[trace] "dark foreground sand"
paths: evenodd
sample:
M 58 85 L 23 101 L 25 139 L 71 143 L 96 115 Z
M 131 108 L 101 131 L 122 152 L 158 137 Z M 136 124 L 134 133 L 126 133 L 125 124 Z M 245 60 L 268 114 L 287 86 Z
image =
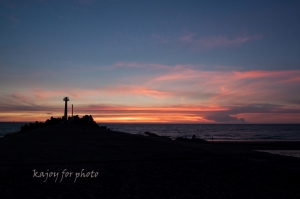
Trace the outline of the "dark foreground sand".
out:
M 161 138 L 147 137 L 78 126 L 64 125 L 58 125 L 41 129 L 16 134 L 0 139 L 0 198 L 300 198 L 300 159 L 258 152 L 253 150 L 270 149 L 279 149 L 300 150 L 300 142 L 213 142 L 205 144 L 188 143 L 168 140 Z M 85 174 L 92 171 L 97 172 L 97 177 L 78 177 L 74 183 L 76 173 L 81 174 L 82 169 Z M 56 182 L 54 177 L 37 177 L 41 172 L 55 172 L 59 174 Z M 74 173 L 61 179 L 62 171 Z M 33 170 L 37 172 L 35 177 Z

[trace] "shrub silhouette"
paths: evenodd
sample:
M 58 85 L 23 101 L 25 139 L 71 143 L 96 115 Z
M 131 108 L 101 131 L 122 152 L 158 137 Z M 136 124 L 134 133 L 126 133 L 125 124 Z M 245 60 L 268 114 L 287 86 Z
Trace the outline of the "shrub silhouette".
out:
M 70 117 L 69 117 L 67 122 L 64 121 L 63 117 L 61 118 L 56 118 L 50 117 L 52 118 L 48 119 L 43 123 L 44 122 L 40 122 L 36 121 L 35 123 L 24 124 L 26 125 L 21 126 L 21 128 L 20 132 L 23 132 L 35 129 L 49 126 L 58 124 L 67 123 L 71 124 L 76 125 L 88 126 L 95 127 L 99 128 L 99 125 L 96 123 L 91 115 L 86 115 L 81 118 L 77 115 L 76 116 Z M 102 129 L 106 129 L 106 127 L 104 128 L 104 126 L 101 126 L 101 130 Z

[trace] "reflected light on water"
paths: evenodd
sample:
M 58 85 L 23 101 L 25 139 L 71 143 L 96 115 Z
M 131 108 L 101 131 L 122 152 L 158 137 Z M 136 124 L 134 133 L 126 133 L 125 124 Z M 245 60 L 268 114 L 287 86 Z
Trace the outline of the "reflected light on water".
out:
M 256 150 L 256 151 L 269 153 L 279 155 L 294 157 L 300 158 L 300 150 Z

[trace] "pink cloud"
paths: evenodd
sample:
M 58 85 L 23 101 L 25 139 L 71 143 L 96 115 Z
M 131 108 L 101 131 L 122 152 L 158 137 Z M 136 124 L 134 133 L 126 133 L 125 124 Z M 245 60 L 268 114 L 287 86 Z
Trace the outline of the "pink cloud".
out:
M 133 106 L 104 104 L 75 104 L 75 114 L 78 115 L 92 114 L 97 122 L 154 122 L 159 123 L 163 122 L 180 123 L 197 123 L 202 122 L 206 123 L 217 122 L 229 122 L 231 123 L 242 122 L 246 119 L 247 122 L 283 122 L 288 118 L 290 122 L 296 121 L 295 117 L 300 115 L 300 107 L 293 107 L 287 108 L 283 106 L 268 104 L 243 104 L 232 106 L 205 106 L 197 105 L 155 106 Z M 59 105 L 53 106 L 46 105 L 42 106 L 27 106 L 21 105 L 10 107 L 1 107 L 0 119 L 3 121 L 15 120 L 16 121 L 44 121 L 51 116 L 60 117 L 63 113 L 63 105 L 62 101 Z M 23 118 L 22 120 L 18 118 Z
M 114 79 L 118 83 L 108 84 L 99 84 L 95 81 L 87 87 L 72 87 L 61 89 L 57 86 L 57 89 L 35 88 L 7 92 L 4 99 L 3 94 L 0 99 L 1 117 L 10 117 L 10 113 L 18 114 L 22 117 L 21 113 L 34 112 L 41 114 L 50 113 L 60 116 L 63 105 L 62 97 L 66 96 L 70 97 L 76 108 L 76 114 L 88 114 L 97 115 L 98 121 L 132 121 L 143 122 L 147 121 L 178 122 L 240 122 L 243 117 L 247 121 L 258 122 L 259 118 L 271 114 L 277 114 L 270 121 L 277 121 L 285 115 L 290 118 L 294 115 L 299 115 L 300 110 L 299 101 L 298 91 L 300 86 L 300 70 L 270 71 L 257 70 L 253 71 L 205 71 L 194 65 L 168 65 L 119 62 L 113 66 L 118 67 L 126 67 L 134 69 L 140 68 L 144 71 L 152 67 L 153 73 L 146 78 L 134 79 L 138 81 L 130 81 L 137 75 Z M 251 118 L 257 114 L 257 120 Z
M 122 103 L 122 98 L 125 104 L 130 102 L 138 104 L 152 103 L 149 105 L 162 104 L 173 104 L 179 103 L 193 105 L 193 104 L 214 105 L 219 106 L 245 102 L 252 103 L 261 102 L 284 103 L 287 101 L 298 101 L 296 89 L 300 82 L 300 70 L 286 71 L 247 71 L 243 72 L 231 71 L 209 71 L 199 70 L 187 65 L 179 65 L 173 66 L 152 64 L 157 69 L 162 71 L 162 73 L 156 73 L 146 79 L 135 79 L 138 81 L 131 81 L 132 77 L 125 77 L 119 80 L 118 85 L 110 85 L 98 87 L 94 85 L 89 88 L 74 88 L 51 90 L 37 88 L 21 92 L 16 91 L 11 94 L 12 100 L 27 101 L 49 101 L 64 96 L 68 96 L 79 101 L 87 98 L 90 103 L 96 100 L 101 101 L 113 101 L 116 103 Z M 151 64 L 145 64 L 131 63 L 127 64 L 119 63 L 116 65 L 131 65 L 135 67 L 147 67 Z
M 239 78 L 241 79 L 252 78 L 287 78 L 296 76 L 300 74 L 298 70 L 294 70 L 278 71 L 269 71 L 255 70 L 257 71 L 252 71 L 240 72 L 234 71 L 234 75 Z
M 292 78 L 288 81 L 295 82 L 300 82 L 300 77 L 294 77 L 296 78 Z
M 157 85 L 155 86 L 164 85 L 178 85 L 175 89 L 179 90 L 178 94 L 182 93 L 185 97 L 190 93 L 201 93 L 214 93 L 210 99 L 211 100 L 217 103 L 232 103 L 240 101 L 252 101 L 254 102 L 259 100 L 278 101 L 284 100 L 284 96 L 289 97 L 297 98 L 295 91 L 293 93 L 290 82 L 297 82 L 300 75 L 300 70 L 288 71 L 249 71 L 243 72 L 229 71 L 225 72 L 196 70 L 191 68 L 184 69 L 182 68 L 176 68 L 178 69 L 171 70 L 167 73 L 154 78 L 147 83 L 147 85 Z M 203 98 L 199 94 L 199 100 Z
M 37 88 L 25 91 L 27 92 L 16 91 L 10 94 L 11 99 L 26 102 L 48 101 L 51 100 L 61 98 L 64 96 L 68 96 L 72 98 L 77 100 L 88 99 L 95 99 L 101 97 L 103 98 L 108 97 L 114 97 L 127 96 L 131 97 L 138 96 L 144 96 L 152 98 L 161 99 L 166 98 L 172 94 L 167 91 L 158 90 L 145 87 L 141 86 L 127 86 L 120 86 L 100 88 L 86 89 L 81 88 L 71 89 L 53 90 L 49 90 Z
M 209 106 L 199 106 L 201 105 L 195 106 L 185 106 L 181 105 L 171 106 L 135 106 L 117 105 L 103 104 L 101 105 L 96 104 L 92 105 L 83 106 L 80 110 L 92 110 L 96 111 L 103 110 L 108 110 L 127 111 L 131 111 L 160 112 L 201 112 L 220 111 L 224 111 L 229 109 L 225 107 Z
M 179 37 L 179 40 L 183 42 L 194 42 L 194 38 L 195 34 L 190 34 L 186 35 Z

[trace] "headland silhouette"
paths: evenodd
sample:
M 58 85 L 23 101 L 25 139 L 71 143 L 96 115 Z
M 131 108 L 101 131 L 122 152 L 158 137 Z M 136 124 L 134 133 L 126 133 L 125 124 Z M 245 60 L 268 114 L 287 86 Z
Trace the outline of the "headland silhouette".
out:
M 64 120 L 64 116 L 60 118 L 51 118 L 42 124 L 38 122 L 29 126 L 44 127 L 30 129 L 23 133 L 17 133 L 0 139 L 0 185 L 2 198 L 150 198 L 274 198 L 299 198 L 300 176 L 300 159 L 269 154 L 256 151 L 266 149 L 270 150 L 279 149 L 300 150 L 300 142 L 221 142 L 215 141 L 203 142 L 195 137 L 189 138 L 181 138 L 183 142 L 174 141 L 146 131 L 146 136 L 136 135 L 100 128 L 96 126 L 92 116 L 84 116 L 80 119 L 77 115 Z

